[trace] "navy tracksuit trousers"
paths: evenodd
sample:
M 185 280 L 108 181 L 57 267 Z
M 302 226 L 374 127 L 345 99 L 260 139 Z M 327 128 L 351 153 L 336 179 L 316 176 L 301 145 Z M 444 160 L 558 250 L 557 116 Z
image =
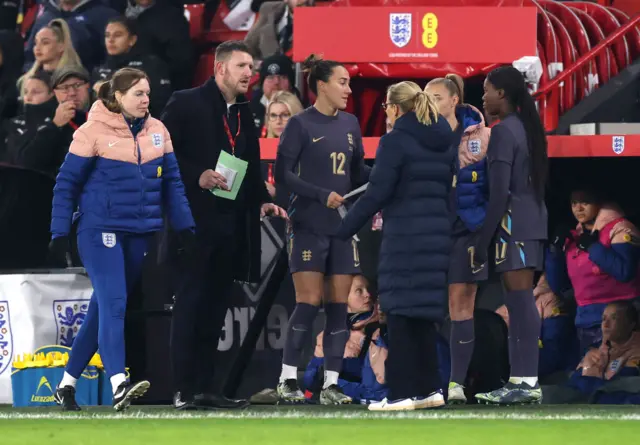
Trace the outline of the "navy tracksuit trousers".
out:
M 73 344 L 66 371 L 75 378 L 79 378 L 98 348 L 108 377 L 125 372 L 124 320 L 128 294 L 141 276 L 143 260 L 148 248 L 150 237 L 147 233 L 143 235 L 119 232 L 104 232 L 97 230 L 84 230 L 78 234 L 78 247 L 80 255 L 93 287 L 93 292 L 86 317 Z

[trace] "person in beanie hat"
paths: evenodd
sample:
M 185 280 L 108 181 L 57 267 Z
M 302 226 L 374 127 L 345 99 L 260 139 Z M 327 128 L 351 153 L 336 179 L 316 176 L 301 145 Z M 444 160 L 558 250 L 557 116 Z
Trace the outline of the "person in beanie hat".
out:
M 255 91 L 250 104 L 250 108 L 254 116 L 255 124 L 258 129 L 262 129 L 264 124 L 264 119 L 268 103 L 273 94 L 279 91 L 288 91 L 295 92 L 293 86 L 295 82 L 295 71 L 293 61 L 285 55 L 278 54 L 269 57 L 263 60 L 260 69 L 260 90 Z

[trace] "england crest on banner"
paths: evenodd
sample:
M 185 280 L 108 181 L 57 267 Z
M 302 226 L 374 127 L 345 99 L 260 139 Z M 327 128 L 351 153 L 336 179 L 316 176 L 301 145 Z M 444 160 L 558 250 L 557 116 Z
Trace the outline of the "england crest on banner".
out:
M 57 334 L 56 338 L 57 344 L 68 347 L 71 347 L 84 320 L 88 309 L 90 300 L 55 300 L 53 303 L 53 309 L 57 330 Z
M 393 44 L 398 47 L 401 48 L 408 44 L 411 38 L 412 30 L 412 17 L 411 13 L 390 13 L 390 37 Z
M 8 368 L 10 371 L 13 357 L 13 341 L 8 301 L 0 301 L 0 374 L 4 373 Z

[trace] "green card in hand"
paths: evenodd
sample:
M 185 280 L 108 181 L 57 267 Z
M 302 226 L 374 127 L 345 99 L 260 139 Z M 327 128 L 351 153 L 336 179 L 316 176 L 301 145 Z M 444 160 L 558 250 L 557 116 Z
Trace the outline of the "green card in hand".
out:
M 225 177 L 227 186 L 230 190 L 228 191 L 217 188 L 209 190 L 216 196 L 227 199 L 234 200 L 236 199 L 238 192 L 246 174 L 248 163 L 241 159 L 235 157 L 225 151 L 221 151 L 215 170 L 218 173 Z

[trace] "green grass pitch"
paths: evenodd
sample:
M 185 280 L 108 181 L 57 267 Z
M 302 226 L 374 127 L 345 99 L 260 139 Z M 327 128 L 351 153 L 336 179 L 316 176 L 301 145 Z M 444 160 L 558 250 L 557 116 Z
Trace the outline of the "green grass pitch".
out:
M 613 443 L 632 443 L 640 440 L 640 407 L 544 406 L 501 408 L 478 406 L 398 413 L 371 413 L 361 406 L 337 407 L 308 406 L 294 407 L 253 407 L 241 412 L 217 411 L 180 413 L 165 407 L 132 407 L 124 413 L 115 413 L 106 408 L 87 409 L 80 413 L 63 413 L 54 408 L 40 409 L 24 409 L 0 408 L 0 436 L 4 445 L 162 445 L 239 444 L 265 445 L 314 444 L 422 444 L 439 445 L 460 444 L 515 445 L 526 444 L 559 445 Z

